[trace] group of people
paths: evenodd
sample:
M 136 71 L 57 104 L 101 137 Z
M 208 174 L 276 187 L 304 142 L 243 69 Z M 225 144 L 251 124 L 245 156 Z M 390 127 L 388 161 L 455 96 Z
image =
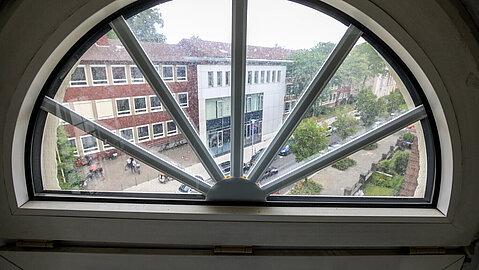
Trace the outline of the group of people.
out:
M 132 173 L 135 173 L 137 169 L 139 164 L 137 164 L 137 163 L 133 157 L 129 157 L 126 162 L 125 170 L 129 168 L 129 170 L 130 168 Z

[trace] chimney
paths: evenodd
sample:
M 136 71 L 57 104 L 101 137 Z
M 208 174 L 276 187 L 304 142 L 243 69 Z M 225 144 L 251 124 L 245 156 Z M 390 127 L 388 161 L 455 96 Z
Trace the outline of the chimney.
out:
M 109 45 L 109 43 L 106 35 L 103 35 L 101 38 L 96 41 L 96 45 L 102 47 L 108 47 Z

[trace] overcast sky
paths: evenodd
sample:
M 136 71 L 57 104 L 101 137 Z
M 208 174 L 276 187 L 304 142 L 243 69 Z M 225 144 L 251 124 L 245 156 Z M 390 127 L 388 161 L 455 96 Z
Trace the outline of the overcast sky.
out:
M 322 13 L 299 4 L 283 0 L 248 0 L 248 44 L 253 45 L 273 47 L 277 45 L 290 49 L 310 48 L 319 42 L 338 42 L 346 30 L 346 26 Z M 204 40 L 231 42 L 231 0 L 174 0 L 158 6 L 164 20 L 164 27 L 159 30 L 167 36 L 167 43 L 176 43 L 183 38 L 189 38 L 193 36 L 198 36 Z

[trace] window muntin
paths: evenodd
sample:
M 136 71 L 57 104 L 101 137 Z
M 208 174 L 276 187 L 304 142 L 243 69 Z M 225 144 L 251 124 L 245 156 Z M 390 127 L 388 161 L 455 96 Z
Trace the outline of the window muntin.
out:
M 268 97 L 267 93 L 262 94 L 255 101 L 252 96 L 245 95 L 245 105 L 246 113 L 256 112 L 263 109 L 263 103 L 267 112 L 269 110 L 273 111 L 271 107 L 271 102 Z M 256 134 L 263 134 L 265 127 L 268 127 L 267 119 L 250 119 L 245 119 L 245 138 L 254 138 Z M 282 73 L 288 75 L 287 69 L 280 68 L 281 70 L 276 69 L 279 67 L 263 67 L 259 66 L 261 71 L 266 74 L 262 76 L 262 83 L 269 82 L 269 83 L 274 82 L 273 75 L 274 73 L 268 76 L 268 72 L 271 72 L 272 68 L 273 68 L 277 71 L 276 81 L 288 84 L 290 83 L 290 77 L 286 76 L 286 83 L 282 78 Z M 226 134 L 228 130 L 220 130 L 216 132 L 216 146 L 224 146 L 226 142 L 228 142 Z M 324 102 L 340 102 L 341 97 L 349 96 L 348 93 L 339 92 L 328 95 L 327 101 L 321 101 Z M 227 107 L 231 106 L 231 102 L 215 101 L 216 105 L 221 104 L 220 106 Z M 224 109 L 218 110 L 218 105 L 216 107 L 215 117 L 223 117 Z M 250 152 L 254 154 L 259 149 L 254 147 L 254 143 L 253 143 L 252 151 Z M 290 107 L 294 109 L 294 104 L 292 101 Z M 280 106 L 284 106 L 284 101 L 281 101 Z M 280 113 L 276 110 L 277 115 L 283 115 Z M 219 72 L 214 69 L 210 72 Z M 198 131 L 199 133 L 201 130 L 201 125 Z M 331 90 L 334 86 L 330 86 Z M 284 85 L 280 86 L 284 88 Z M 252 90 L 253 92 L 258 90 Z M 249 116 L 244 117 L 248 118 Z M 383 78 L 382 82 L 384 82 Z
M 114 101 L 116 102 L 117 113 L 118 117 L 122 116 L 126 116 L 131 115 L 130 100 L 130 98 L 118 98 Z
M 164 81 L 173 81 L 174 79 L 173 70 L 173 66 L 168 65 L 164 65 L 163 67 L 162 65 L 162 77 Z
M 107 69 L 105 65 L 90 65 L 90 69 L 92 77 L 92 81 L 93 85 L 106 85 L 108 84 L 108 80 Z
M 151 95 L 149 96 L 150 106 L 150 111 L 153 112 L 158 111 L 162 111 L 162 105 L 160 99 L 155 95 Z
M 183 65 L 177 65 L 176 68 L 176 80 L 179 81 L 187 81 L 187 66 Z
M 135 65 L 130 65 L 130 72 L 131 76 L 130 76 L 132 85 L 133 84 L 138 84 L 145 83 L 145 79 L 139 68 Z
M 147 113 L 147 106 L 146 97 L 133 97 L 134 108 L 135 110 L 135 114 L 138 114 Z
M 142 126 L 138 126 L 136 127 L 138 139 L 138 142 L 150 141 L 150 136 L 149 125 L 144 125 Z
M 126 66 L 124 65 L 111 65 L 112 79 L 114 84 L 118 85 L 127 84 L 127 79 Z
M 73 87 L 77 87 L 88 86 L 88 82 L 87 78 L 86 69 L 84 65 L 79 65 L 75 68 L 74 72 L 71 75 L 70 82 L 70 86 Z

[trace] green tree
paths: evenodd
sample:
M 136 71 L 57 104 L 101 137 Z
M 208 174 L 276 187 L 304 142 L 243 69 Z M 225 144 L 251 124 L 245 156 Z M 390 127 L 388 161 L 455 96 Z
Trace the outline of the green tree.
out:
M 369 126 L 373 124 L 376 119 L 385 109 L 384 99 L 380 99 L 378 100 L 376 95 L 374 95 L 370 89 L 364 89 L 360 91 L 356 97 L 355 109 L 360 113 L 360 117 L 365 126 Z
M 401 106 L 405 104 L 405 101 L 401 93 L 399 92 L 392 92 L 387 96 L 385 97 L 386 103 L 386 109 L 388 113 L 392 113 L 396 111 L 400 110 Z
M 127 19 L 128 24 L 132 31 L 134 33 L 138 40 L 142 41 L 151 42 L 163 43 L 166 41 L 166 37 L 164 34 L 158 33 L 157 28 L 163 28 L 164 24 L 161 13 L 158 8 L 150 8 L 134 16 Z M 107 32 L 107 37 L 110 39 L 117 39 L 116 35 L 113 31 Z
M 390 163 L 391 169 L 393 169 L 397 174 L 401 175 L 405 173 L 408 165 L 410 153 L 404 151 L 400 151 L 396 152 L 396 153 L 391 161 L 391 165 Z
M 341 108 L 336 117 L 335 122 L 332 123 L 332 126 L 336 128 L 336 129 L 335 133 L 343 140 L 352 135 L 356 132 L 357 128 L 357 125 L 359 125 L 359 121 L 343 109 L 342 110 Z
M 291 141 L 295 141 L 291 145 L 291 151 L 296 157 L 297 162 L 301 161 L 313 155 L 326 148 L 329 141 L 327 135 L 329 132 L 327 128 L 327 124 L 323 121 L 321 125 L 312 119 L 304 119 L 296 129 L 293 134 Z
M 64 130 L 63 126 L 59 126 L 57 129 L 57 176 L 59 184 L 62 189 L 81 189 L 81 183 L 80 185 L 81 178 L 75 168 L 75 164 L 76 158 L 75 154 L 76 148 L 71 146 L 68 140 L 66 131 Z M 63 175 L 65 178 L 65 183 L 63 180 Z
M 295 185 L 291 190 L 291 194 L 294 195 L 319 195 L 322 189 L 322 185 L 310 179 L 306 178 L 304 180 L 296 184 Z

